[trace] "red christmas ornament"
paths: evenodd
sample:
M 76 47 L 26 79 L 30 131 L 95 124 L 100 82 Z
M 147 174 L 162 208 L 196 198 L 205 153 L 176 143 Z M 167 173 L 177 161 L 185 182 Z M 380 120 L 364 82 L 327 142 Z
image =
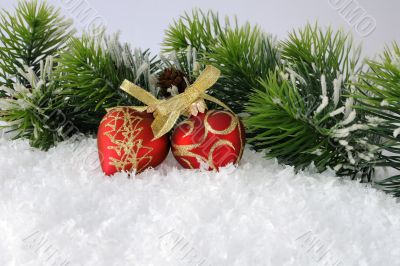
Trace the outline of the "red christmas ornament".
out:
M 227 111 L 210 110 L 205 113 L 200 113 L 196 116 L 192 116 L 187 120 L 181 123 L 175 130 L 172 136 L 172 151 L 174 156 L 181 165 L 186 168 L 199 168 L 202 163 L 208 164 L 209 170 L 218 170 L 219 167 L 223 167 L 230 163 L 238 164 L 242 156 L 245 143 L 245 131 L 243 125 L 237 116 Z
M 105 115 L 100 124 L 98 131 L 98 149 L 102 170 L 107 175 L 111 175 L 117 172 L 124 171 L 129 171 L 136 170 L 136 173 L 139 173 L 150 167 L 155 167 L 165 160 L 170 148 L 168 135 L 165 135 L 155 140 L 151 127 L 151 124 L 154 119 L 152 115 L 145 112 L 140 112 L 128 107 L 118 107 L 111 110 Z

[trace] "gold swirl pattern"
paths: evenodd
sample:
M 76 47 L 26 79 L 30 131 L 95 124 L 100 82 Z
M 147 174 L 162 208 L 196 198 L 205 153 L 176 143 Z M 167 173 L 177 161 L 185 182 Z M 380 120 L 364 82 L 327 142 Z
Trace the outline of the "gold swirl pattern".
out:
M 114 166 L 117 171 L 124 171 L 129 167 L 132 169 L 136 169 L 137 172 L 140 172 L 149 166 L 149 165 L 153 157 L 149 155 L 154 149 L 143 145 L 143 140 L 139 137 L 144 128 L 139 126 L 141 121 L 143 121 L 143 117 L 132 115 L 133 108 L 130 111 L 129 107 L 118 108 L 109 110 L 108 114 L 103 119 L 101 123 L 108 121 L 105 125 L 105 129 L 109 129 L 103 133 L 110 141 L 113 145 L 108 146 L 107 149 L 115 151 L 118 157 L 110 157 L 110 165 Z M 139 152 L 144 152 L 144 156 L 138 157 Z M 140 169 L 138 169 L 139 161 L 141 165 Z M 116 136 L 121 136 L 122 134 L 123 138 L 119 138 Z M 122 122 L 122 126 L 118 126 Z
M 196 167 L 187 159 L 181 157 L 194 157 L 197 161 L 207 163 L 210 168 L 214 170 L 218 170 L 218 166 L 215 165 L 214 160 L 214 153 L 217 148 L 222 147 L 229 147 L 236 151 L 234 144 L 230 141 L 219 137 L 220 136 L 225 136 L 231 133 L 237 128 L 240 142 L 240 149 L 236 156 L 235 153 L 236 160 L 232 163 L 237 164 L 240 160 L 242 156 L 244 148 L 244 142 L 242 134 L 242 130 L 239 118 L 235 115 L 226 111 L 208 111 L 205 116 L 203 121 L 204 129 L 204 134 L 198 143 L 186 145 L 179 145 L 175 143 L 172 143 L 173 151 L 174 155 L 187 164 L 192 169 Z M 222 113 L 230 117 L 231 121 L 227 128 L 220 130 L 213 128 L 209 121 L 209 118 L 218 113 Z M 195 131 L 195 122 L 188 120 L 181 123 L 179 126 L 186 124 L 188 125 L 188 130 L 182 137 L 187 137 Z M 207 157 L 199 154 L 194 151 L 196 148 L 207 147 L 211 144 Z M 209 137 L 210 133 L 215 135 Z M 215 138 L 219 139 L 216 142 Z
M 208 155 L 208 160 L 207 162 L 209 166 L 213 169 L 217 169 L 217 168 L 214 163 L 213 159 L 213 154 L 216 149 L 222 146 L 224 146 L 226 145 L 230 147 L 234 150 L 235 150 L 235 148 L 231 142 L 227 140 L 218 140 L 211 148 Z
M 230 113 L 230 112 L 220 111 L 229 116 L 230 116 L 231 120 L 229 127 L 223 130 L 217 130 L 215 129 L 209 124 L 208 119 L 210 116 L 215 115 L 216 112 L 207 112 L 206 116 L 204 120 L 204 125 L 206 129 L 206 132 L 210 132 L 214 134 L 225 135 L 229 134 L 237 127 L 239 123 L 239 119 L 235 116 Z
M 187 124 L 189 125 L 189 129 L 184 135 L 184 137 L 186 137 L 192 134 L 194 130 L 194 122 L 189 120 L 185 121 L 181 124 Z

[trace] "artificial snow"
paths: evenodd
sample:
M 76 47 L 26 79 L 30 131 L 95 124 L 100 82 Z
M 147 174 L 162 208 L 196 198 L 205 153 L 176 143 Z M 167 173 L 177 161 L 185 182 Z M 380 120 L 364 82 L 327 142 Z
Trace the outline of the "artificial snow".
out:
M 149 170 L 136 177 L 128 179 L 126 174 L 121 173 L 110 178 L 103 175 L 98 166 L 96 140 L 87 138 L 74 143 L 65 142 L 47 152 L 31 149 L 26 141 L 11 141 L 0 138 L 0 265 L 144 265 L 215 265 L 400 265 L 400 206 L 393 198 L 368 186 L 334 177 L 332 172 L 317 174 L 311 171 L 295 174 L 292 168 L 278 165 L 274 160 L 265 160 L 262 155 L 247 150 L 239 167 L 230 166 L 217 173 L 202 171 L 182 170 L 170 155 L 165 163 L 158 168 Z

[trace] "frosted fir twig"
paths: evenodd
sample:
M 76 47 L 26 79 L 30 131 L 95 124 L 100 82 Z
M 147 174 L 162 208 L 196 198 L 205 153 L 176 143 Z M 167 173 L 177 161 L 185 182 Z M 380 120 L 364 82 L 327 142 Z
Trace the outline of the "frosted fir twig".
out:
M 53 73 L 54 65 L 54 60 L 53 56 L 49 56 L 46 58 L 46 62 L 44 68 L 45 71 L 44 72 L 42 75 L 42 79 L 45 80 L 47 78 L 52 77 Z
M 197 73 L 200 72 L 201 66 L 197 59 L 197 51 L 194 47 L 193 49 L 192 56 L 193 63 L 192 61 L 193 67 L 193 73 Z
M 4 111 L 6 110 L 15 109 L 13 108 L 18 108 L 18 106 L 15 100 L 6 98 L 0 98 L 0 110 Z
M 321 149 L 317 149 L 313 151 L 310 153 L 313 154 L 320 156 L 322 155 L 322 150 Z
M 361 159 L 366 161 L 369 162 L 373 159 L 375 158 L 373 154 L 369 153 L 358 153 L 357 156 Z
M 333 129 L 331 133 L 332 137 L 337 138 L 343 138 L 348 137 L 351 132 L 359 130 L 368 130 L 369 128 L 369 126 L 367 125 L 359 124 L 355 124 L 351 126 L 350 127 L 337 129 Z
M 355 165 L 356 163 L 356 162 L 351 152 L 352 151 L 347 151 L 347 153 L 350 164 Z
M 322 74 L 320 79 L 321 85 L 322 95 L 323 97 L 327 96 L 327 89 L 326 76 L 323 74 Z
M 329 114 L 332 118 L 333 117 L 340 114 L 344 113 L 345 107 L 343 106 L 333 111 Z
M 369 123 L 374 124 L 378 124 L 378 125 L 386 122 L 386 120 L 382 118 L 375 116 L 368 116 L 367 114 L 366 118 Z
M 13 84 L 13 88 L 15 92 L 13 95 L 15 95 L 15 93 L 22 94 L 26 94 L 30 91 L 27 88 L 20 83 L 18 82 L 17 82 Z M 33 85 L 32 88 L 35 88 Z
M 399 136 L 400 132 L 400 127 L 398 128 L 397 128 L 393 131 L 393 135 L 395 139 L 396 138 Z
M 171 61 L 173 61 L 174 66 L 179 70 L 181 71 L 185 71 L 182 68 L 180 63 L 179 62 L 179 61 L 176 51 L 172 51 L 174 52 L 171 52 L 169 57 Z
M 24 64 L 23 68 L 18 68 L 17 70 L 19 74 L 27 80 L 32 87 L 35 87 L 37 82 L 38 82 L 38 78 L 33 70 L 29 67 L 25 65 Z
M 389 106 L 390 105 L 388 101 L 386 100 L 382 100 L 380 104 L 380 106 L 385 107 L 385 106 Z
M 188 65 L 188 70 L 190 74 L 192 71 L 193 66 L 192 63 L 193 60 L 192 47 L 189 45 L 186 50 L 186 58 Z
M 39 114 L 42 110 L 33 103 L 34 97 L 40 97 L 43 90 L 53 82 L 52 70 L 54 66 L 53 56 L 48 56 L 44 61 L 40 62 L 40 72 L 38 73 L 39 77 L 36 74 L 30 67 L 26 66 L 22 68 L 18 69 L 20 75 L 26 79 L 30 86 L 30 90 L 18 81 L 13 84 L 13 90 L 5 87 L 1 89 L 6 92 L 14 98 L 8 99 L 8 103 L 1 98 L 2 110 L 16 110 L 14 109 L 26 110 L 32 107 Z M 55 89 L 53 92 L 56 93 Z
M 347 125 L 351 123 L 355 120 L 357 112 L 356 114 L 356 110 L 352 110 L 350 114 L 347 117 L 347 118 L 339 123 L 341 125 Z
M 333 90 L 333 97 L 334 107 L 336 108 L 339 102 L 340 98 L 342 82 L 342 75 L 340 74 L 338 78 L 334 79 L 333 84 L 334 85 Z
M 354 99 L 352 98 L 347 98 L 345 104 L 344 118 L 346 119 L 350 114 L 352 112 L 354 103 Z
M 333 170 L 337 171 L 336 172 L 340 170 L 343 166 L 343 164 L 338 164 L 332 168 L 334 169 Z
M 6 92 L 5 93 L 9 96 L 13 96 L 15 92 L 15 90 L 13 90 L 5 86 L 0 86 L 0 91 Z
M 304 78 L 297 73 L 292 69 L 288 67 L 285 68 L 290 75 L 294 87 L 296 87 L 296 80 L 298 80 L 303 84 L 307 84 L 307 83 Z
M 329 102 L 329 98 L 327 96 L 323 96 L 325 97 L 322 97 L 322 101 L 321 104 L 320 104 L 315 112 L 315 115 L 319 114 L 321 112 L 328 106 Z
M 289 78 L 289 73 L 285 73 L 281 71 L 280 70 L 279 74 L 282 79 L 282 80 L 287 81 Z
M 150 65 L 148 62 L 143 62 L 136 71 L 136 77 L 135 82 L 137 82 L 143 74 L 147 74 L 148 69 L 149 71 Z
M 327 95 L 327 87 L 326 78 L 324 74 L 321 75 L 321 80 L 322 100 L 321 104 L 320 104 L 315 112 L 315 115 L 319 114 L 321 112 L 327 107 L 329 103 L 329 99 Z

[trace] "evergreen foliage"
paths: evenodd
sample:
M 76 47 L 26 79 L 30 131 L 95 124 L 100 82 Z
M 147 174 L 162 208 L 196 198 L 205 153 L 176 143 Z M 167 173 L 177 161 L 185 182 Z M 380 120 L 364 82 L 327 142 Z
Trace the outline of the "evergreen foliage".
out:
M 13 133 L 15 139 L 20 138 L 30 139 L 31 146 L 45 150 L 74 133 L 64 130 L 65 115 L 62 109 L 59 84 L 55 80 L 53 72 L 55 67 L 54 60 L 65 46 L 69 38 L 73 35 L 74 31 L 71 27 L 72 23 L 60 15 L 60 11 L 44 2 L 40 3 L 35 0 L 30 1 L 20 1 L 13 13 L 2 9 L 0 16 L 0 96 L 4 97 L 0 101 L 0 119 L 8 123 L 5 128 Z
M 258 27 L 253 27 L 247 23 L 243 26 L 239 26 L 236 19 L 231 23 L 228 19 L 222 24 L 217 14 L 210 11 L 206 13 L 198 10 L 194 10 L 191 15 L 187 13 L 172 24 L 166 32 L 166 37 L 164 43 L 164 50 L 168 52 L 174 51 L 178 52 L 191 47 L 197 50 L 199 62 L 203 64 L 211 64 L 217 67 L 221 70 L 222 76 L 217 85 L 211 89 L 211 94 L 230 106 L 237 113 L 242 113 L 244 110 L 243 102 L 247 101 L 249 95 L 253 89 L 259 85 L 258 80 L 261 77 L 265 77 L 269 70 L 273 70 L 279 63 L 279 55 L 277 45 L 273 38 L 265 33 Z
M 14 132 L 14 139 L 22 138 L 29 139 L 31 146 L 40 149 L 47 150 L 58 142 L 63 140 L 76 132 L 70 131 L 70 128 L 66 128 L 67 124 L 66 117 L 59 103 L 62 102 L 59 85 L 53 74 L 53 57 L 47 56 L 45 64 L 42 60 L 39 64 L 39 76 L 37 76 L 33 68 L 26 66 L 19 70 L 19 75 L 24 78 L 23 83 L 17 82 L 13 84 L 13 90 L 4 86 L 1 89 L 6 92 L 6 97 L 0 99 L 0 115 L 2 120 L 9 123 L 6 127 L 10 132 Z
M 350 83 L 350 79 L 359 72 L 358 67 L 359 51 L 352 48 L 352 43 L 348 36 L 340 31 L 335 33 L 330 29 L 323 31 L 317 26 L 307 25 L 304 29 L 291 33 L 288 39 L 282 43 L 282 57 L 284 64 L 280 71 L 271 72 L 261 83 L 262 87 L 251 96 L 247 109 L 249 115 L 246 119 L 246 124 L 253 137 L 248 140 L 257 149 L 267 149 L 267 157 L 276 157 L 283 163 L 293 165 L 299 170 L 307 167 L 313 163 L 320 172 L 330 168 L 334 169 L 338 175 L 347 175 L 366 181 L 370 181 L 373 173 L 373 163 L 376 158 L 376 148 L 366 142 L 369 130 L 374 124 L 366 121 L 364 117 L 353 109 L 354 100 L 349 96 L 355 88 Z
M 381 155 L 381 159 L 377 166 L 391 167 L 400 172 L 400 48 L 395 42 L 392 48 L 387 48 L 378 60 L 368 60 L 369 70 L 361 75 L 361 81 L 358 85 L 363 89 L 356 95 L 360 102 L 357 108 L 365 112 L 370 116 L 377 117 L 377 122 L 379 126 L 372 129 L 374 134 L 380 138 L 376 143 L 385 152 Z M 387 191 L 392 193 L 397 196 L 400 196 L 400 174 L 381 181 L 377 181 L 377 184 L 381 186 Z
M 49 5 L 44 2 L 40 3 L 36 0 L 31 1 L 20 1 L 13 14 L 3 9 L 0 14 L 0 86 L 3 85 L 11 89 L 15 81 L 28 85 L 27 81 L 18 71 L 18 69 L 23 69 L 24 66 L 30 66 L 37 75 L 40 68 L 40 62 L 48 56 L 53 56 L 57 55 L 60 49 L 64 48 L 67 41 L 74 31 L 71 27 L 72 22 L 59 15 L 60 11 Z
M 103 33 L 97 36 L 93 36 L 89 34 L 85 34 L 80 38 L 73 38 L 68 45 L 68 49 L 63 52 L 58 61 L 59 65 L 57 72 L 62 73 L 59 77 L 59 81 L 63 89 L 62 93 L 67 101 L 74 124 L 83 132 L 94 132 L 96 131 L 101 119 L 106 114 L 106 108 L 127 105 L 139 105 L 143 104 L 119 89 L 120 84 L 127 79 L 152 92 L 155 93 L 155 79 L 154 75 L 157 70 L 156 65 L 157 61 L 149 55 L 148 51 L 143 52 L 137 49 L 133 52 L 128 44 L 121 44 L 118 39 L 118 35 L 116 34 L 110 37 Z

